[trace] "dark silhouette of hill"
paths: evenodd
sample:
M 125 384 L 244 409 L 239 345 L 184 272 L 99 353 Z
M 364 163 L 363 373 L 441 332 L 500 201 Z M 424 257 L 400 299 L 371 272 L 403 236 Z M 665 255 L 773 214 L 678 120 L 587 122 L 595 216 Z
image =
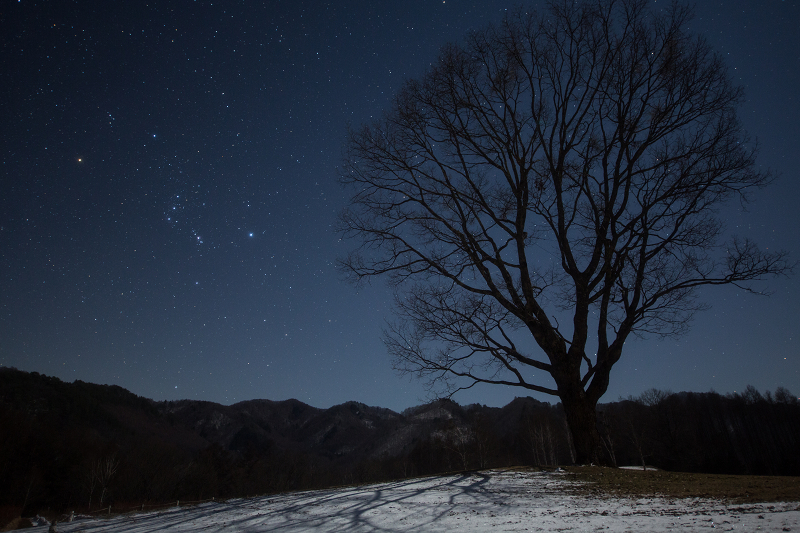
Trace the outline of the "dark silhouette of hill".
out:
M 457 470 L 506 466 L 571 464 L 574 458 L 561 406 L 521 397 L 500 408 L 477 405 L 462 406 L 446 398 L 397 412 L 352 401 L 323 410 L 293 399 L 281 401 L 251 400 L 227 406 L 211 402 L 191 400 L 159 402 L 138 396 L 118 386 L 76 382 L 0 367 L 0 525 L 4 516 L 30 515 L 43 510 L 95 510 L 101 507 L 259 494 L 280 491 L 376 481 Z M 645 464 L 687 472 L 800 475 L 800 402 L 785 389 L 763 395 L 751 387 L 743 394 L 723 396 L 715 393 L 670 393 L 652 390 L 642 396 L 600 405 L 600 428 L 610 463 Z

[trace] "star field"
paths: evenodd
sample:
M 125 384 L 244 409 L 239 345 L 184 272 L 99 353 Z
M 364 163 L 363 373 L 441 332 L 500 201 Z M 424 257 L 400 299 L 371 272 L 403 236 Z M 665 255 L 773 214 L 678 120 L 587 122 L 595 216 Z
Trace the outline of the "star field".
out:
M 336 180 L 346 128 L 380 115 L 404 80 L 421 74 L 436 58 L 440 46 L 501 17 L 517 2 L 437 1 L 412 0 L 400 3 L 299 1 L 255 2 L 18 1 L 0 9 L 0 364 L 72 380 L 117 384 L 137 394 L 158 399 L 192 398 L 228 403 L 255 398 L 295 398 L 322 408 L 351 399 L 400 410 L 425 400 L 421 384 L 394 376 L 379 334 L 391 315 L 392 292 L 380 284 L 355 288 L 342 281 L 333 264 L 353 246 L 334 231 L 336 217 L 349 196 Z M 761 6 L 741 0 L 698 4 L 694 25 L 724 57 L 748 98 L 739 113 L 750 133 L 761 141 L 761 163 L 780 177 L 747 207 L 728 206 L 729 230 L 800 256 L 800 186 L 795 161 L 800 138 L 800 34 L 798 2 L 774 1 Z M 628 345 L 605 400 L 653 388 L 729 392 L 752 384 L 758 388 L 800 390 L 800 277 L 770 281 L 771 298 L 752 297 L 735 288 L 707 292 L 712 309 L 699 317 L 686 338 L 638 340 Z M 523 392 L 486 387 L 455 397 L 458 402 L 500 405 Z

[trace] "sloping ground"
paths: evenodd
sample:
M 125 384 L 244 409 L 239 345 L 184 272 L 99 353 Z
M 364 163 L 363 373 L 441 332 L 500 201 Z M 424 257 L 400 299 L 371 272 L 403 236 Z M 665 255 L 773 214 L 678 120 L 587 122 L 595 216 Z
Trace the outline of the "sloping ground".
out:
M 653 470 L 633 470 L 596 467 L 567 467 L 566 469 L 574 480 L 583 482 L 579 486 L 582 492 L 596 496 L 609 495 L 633 497 L 658 496 L 669 498 L 711 498 L 728 500 L 733 503 L 744 503 L 789 501 L 800 502 L 800 477 L 780 476 L 746 476 L 684 473 Z
M 588 484 L 565 472 L 488 471 L 471 474 L 445 476 L 331 490 L 303 492 L 209 504 L 155 513 L 124 516 L 103 520 L 82 520 L 58 525 L 58 531 L 94 533 L 106 532 L 131 533 L 208 531 L 245 533 L 266 531 L 287 533 L 332 532 L 382 532 L 393 533 L 417 531 L 435 532 L 578 531 L 702 531 L 706 530 L 741 531 L 800 531 L 800 506 L 797 502 L 736 504 L 709 498 L 631 497 L 593 494 L 585 490 Z M 30 531 L 44 532 L 48 527 L 40 526 Z

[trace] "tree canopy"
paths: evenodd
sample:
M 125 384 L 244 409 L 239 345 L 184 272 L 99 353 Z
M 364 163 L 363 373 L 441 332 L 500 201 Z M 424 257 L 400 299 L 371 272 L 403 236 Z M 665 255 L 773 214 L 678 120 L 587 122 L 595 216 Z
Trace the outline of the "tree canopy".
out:
M 736 117 L 743 91 L 733 83 L 723 62 L 703 38 L 685 31 L 692 11 L 677 3 L 655 12 L 642 0 L 600 0 L 581 2 L 555 0 L 541 12 L 518 10 L 498 24 L 470 34 L 462 44 L 447 45 L 425 76 L 408 81 L 382 119 L 350 132 L 341 180 L 353 190 L 350 206 L 342 214 L 342 232 L 361 244 L 341 265 L 357 279 L 385 276 L 397 287 L 397 321 L 386 333 L 386 343 L 398 369 L 427 379 L 446 393 L 479 383 L 511 385 L 558 396 L 562 400 L 581 463 L 599 459 L 595 406 L 608 387 L 610 372 L 631 333 L 682 333 L 693 314 L 704 307 L 696 292 L 703 286 L 733 284 L 751 291 L 750 282 L 788 271 L 785 253 L 762 251 L 750 240 L 727 236 L 718 208 L 729 200 L 746 201 L 749 192 L 768 184 L 773 176 L 756 166 L 756 147 Z M 519 341 L 524 336 L 534 339 L 535 351 Z M 570 323 L 558 323 L 565 310 L 571 315 Z

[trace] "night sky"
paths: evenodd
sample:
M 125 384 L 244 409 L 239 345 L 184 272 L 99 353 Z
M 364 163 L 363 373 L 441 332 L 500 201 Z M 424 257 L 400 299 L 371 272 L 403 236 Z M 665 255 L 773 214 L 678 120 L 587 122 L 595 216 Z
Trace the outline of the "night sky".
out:
M 380 115 L 405 79 L 421 75 L 447 42 L 460 40 L 468 30 L 497 21 L 518 2 L 449 0 L 358 1 L 66 1 L 2 0 L 0 14 L 0 365 L 75 380 L 118 385 L 156 400 L 197 399 L 228 404 L 253 398 L 296 399 L 322 408 L 350 400 L 400 410 L 427 400 L 422 384 L 393 374 L 380 330 L 391 317 L 391 290 L 378 282 L 357 288 L 344 282 L 334 262 L 355 245 L 335 233 L 336 217 L 349 195 L 336 183 L 346 129 Z M 778 179 L 746 208 L 731 204 L 723 212 L 731 232 L 756 239 L 763 247 L 786 250 L 800 260 L 800 3 L 794 0 L 699 2 L 692 28 L 704 34 L 724 58 L 748 97 L 739 115 L 761 146 L 760 164 L 777 172 Z M 627 345 L 604 402 L 650 389 L 732 392 L 751 384 L 763 391 L 781 386 L 800 394 L 800 273 L 760 285 L 774 293 L 769 297 L 752 296 L 732 287 L 703 292 L 712 309 L 697 316 L 690 333 L 680 338 L 634 340 Z M 527 391 L 483 386 L 453 397 L 457 402 L 502 405 Z

